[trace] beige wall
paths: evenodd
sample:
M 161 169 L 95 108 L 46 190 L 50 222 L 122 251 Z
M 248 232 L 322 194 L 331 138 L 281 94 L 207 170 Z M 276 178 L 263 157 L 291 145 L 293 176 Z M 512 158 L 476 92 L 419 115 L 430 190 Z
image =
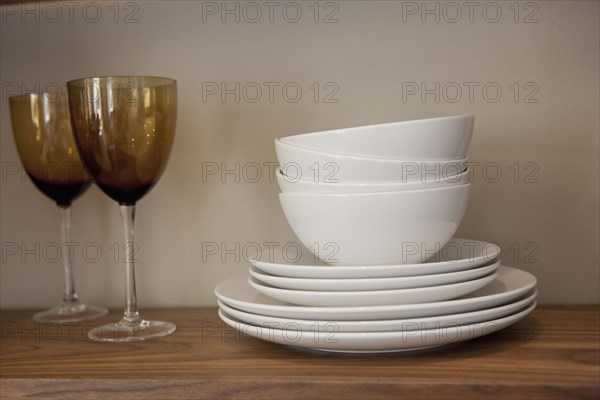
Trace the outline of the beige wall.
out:
M 1 33 L 1 154 L 2 167 L 1 220 L 2 262 L 1 269 L 1 307 L 44 307 L 59 301 L 62 279 L 60 263 L 54 261 L 53 244 L 59 240 L 56 207 L 19 174 L 12 172 L 18 160 L 10 126 L 6 97 L 22 84 L 26 90 L 89 75 L 134 74 L 166 75 L 178 79 L 180 105 L 177 136 L 170 163 L 159 185 L 139 203 L 136 243 L 140 244 L 138 286 L 141 307 L 214 305 L 213 287 L 226 277 L 245 272 L 249 264 L 228 254 L 224 263 L 218 255 L 203 255 L 203 244 L 214 242 L 232 248 L 254 243 L 295 241 L 278 204 L 276 183 L 269 181 L 267 165 L 259 182 L 250 182 L 253 165 L 276 161 L 272 139 L 280 135 L 365 124 L 466 113 L 476 114 L 476 127 L 470 151 L 471 160 L 478 163 L 470 205 L 458 235 L 499 242 L 504 252 L 504 263 L 526 269 L 538 276 L 541 303 L 586 303 L 599 301 L 599 3 L 594 1 L 523 2 L 515 9 L 514 2 L 474 2 L 471 16 L 465 3 L 427 2 L 428 9 L 439 8 L 439 23 L 428 13 L 421 22 L 422 2 L 362 1 L 321 2 L 317 24 L 311 2 L 274 2 L 271 23 L 267 2 L 239 3 L 240 23 L 231 14 L 221 23 L 222 2 L 153 2 L 120 3 L 118 16 L 105 2 L 99 21 L 94 23 L 97 3 L 81 3 L 71 11 L 61 2 L 43 6 L 27 5 L 31 12 L 3 7 Z M 124 273 L 112 245 L 122 234 L 117 206 L 94 187 L 74 204 L 73 239 L 80 243 L 75 252 L 77 286 L 83 300 L 113 307 L 122 306 Z M 237 102 L 231 93 L 224 99 L 201 91 L 224 83 L 230 88 L 251 83 Z M 231 169 L 240 166 L 240 183 L 232 173 L 224 177 L 201 175 L 216 165 Z M 440 96 L 411 94 L 407 91 L 422 84 L 433 89 L 438 81 Z M 302 88 L 302 97 L 295 103 L 280 90 L 286 84 Z M 261 99 L 252 103 L 254 81 L 264 89 Z M 265 82 L 278 83 L 271 103 Z M 246 21 L 256 17 L 256 4 L 262 9 L 262 17 L 254 23 Z M 303 11 L 299 21 L 292 24 L 295 14 L 297 4 Z M 326 94 L 334 91 L 335 103 L 324 102 Z M 322 22 L 331 12 L 338 22 Z M 17 255 L 5 250 L 16 243 Z M 462 87 L 462 95 L 456 99 L 456 86 Z M 468 84 L 476 88 L 469 99 Z M 492 183 L 498 169 L 503 175 Z M 458 19 L 455 4 L 463 13 Z M 315 103 L 315 85 L 320 89 Z M 495 99 L 498 86 L 503 93 Z M 237 2 L 226 3 L 233 10 Z

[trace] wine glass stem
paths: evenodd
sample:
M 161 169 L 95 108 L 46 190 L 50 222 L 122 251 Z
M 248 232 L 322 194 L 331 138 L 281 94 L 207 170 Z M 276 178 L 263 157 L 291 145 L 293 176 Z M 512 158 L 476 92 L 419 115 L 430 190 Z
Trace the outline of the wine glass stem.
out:
M 61 241 L 65 283 L 63 297 L 63 303 L 75 303 L 79 300 L 75 290 L 73 268 L 73 255 L 71 251 L 71 207 L 68 203 L 67 205 L 59 204 L 58 206 L 61 222 Z
M 120 211 L 123 224 L 125 239 L 125 244 L 124 248 L 125 254 L 126 282 L 126 306 L 124 314 L 124 319 L 129 322 L 135 322 L 140 320 L 139 314 L 137 308 L 137 301 L 135 281 L 135 256 L 136 250 L 134 240 L 134 230 L 135 208 L 135 204 L 120 204 Z

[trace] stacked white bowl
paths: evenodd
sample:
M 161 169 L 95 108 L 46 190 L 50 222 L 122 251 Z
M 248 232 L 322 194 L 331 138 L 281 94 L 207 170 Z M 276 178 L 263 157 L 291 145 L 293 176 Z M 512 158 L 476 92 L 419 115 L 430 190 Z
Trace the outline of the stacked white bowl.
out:
M 230 326 L 248 336 L 281 344 L 337 352 L 380 352 L 414 350 L 467 340 L 502 329 L 526 317 L 536 306 L 536 278 L 527 272 L 500 265 L 500 247 L 489 242 L 453 238 L 467 208 L 470 186 L 467 153 L 473 130 L 474 116 L 455 116 L 304 134 L 276 139 L 275 144 L 280 166 L 277 177 L 282 192 L 279 196 L 285 216 L 303 245 L 289 242 L 280 249 L 269 249 L 252 261 L 249 273 L 227 279 L 215 288 L 221 319 Z
M 432 253 L 431 248 L 440 249 L 451 239 L 462 219 L 468 203 L 470 190 L 469 173 L 466 165 L 468 149 L 472 135 L 474 120 L 472 114 L 359 127 L 282 137 L 275 140 L 276 153 L 280 166 L 276 176 L 281 189 L 280 200 L 285 216 L 301 242 L 319 258 L 327 248 L 336 247 L 336 260 L 340 265 L 380 265 L 424 262 Z

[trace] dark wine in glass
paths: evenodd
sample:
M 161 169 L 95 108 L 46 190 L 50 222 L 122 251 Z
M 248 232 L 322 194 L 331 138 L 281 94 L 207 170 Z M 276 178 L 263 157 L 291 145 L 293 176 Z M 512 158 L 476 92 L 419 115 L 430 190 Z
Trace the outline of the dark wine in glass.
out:
M 62 255 L 64 267 L 65 281 L 63 300 L 61 304 L 51 309 L 34 315 L 34 321 L 48 323 L 59 323 L 76 322 L 97 318 L 108 314 L 106 309 L 84 304 L 79 301 L 75 289 L 72 263 L 69 256 L 71 213 L 71 203 L 88 189 L 91 182 L 81 163 L 73 138 L 66 95 L 59 93 L 43 93 L 41 94 L 27 94 L 10 97 L 9 101 L 14 138 L 21 161 L 34 185 L 44 194 L 56 202 L 61 216 Z
M 39 179 L 34 174 L 28 173 L 29 177 L 36 187 L 47 196 L 56 202 L 60 206 L 68 206 L 77 198 L 87 190 L 91 184 L 91 180 L 81 181 L 66 182 L 58 184 L 55 184 L 46 179 Z
M 143 320 L 138 313 L 135 283 L 135 262 L 132 251 L 135 213 L 135 205 L 158 181 L 166 166 L 172 146 L 175 132 L 177 108 L 177 94 L 176 83 L 173 79 L 157 77 L 124 76 L 113 77 L 85 78 L 68 82 L 70 114 L 76 143 L 84 166 L 95 183 L 110 197 L 119 203 L 124 227 L 126 247 L 126 308 L 121 321 L 91 329 L 88 335 L 92 340 L 115 342 L 138 341 L 167 335 L 175 331 L 175 325 L 168 322 Z

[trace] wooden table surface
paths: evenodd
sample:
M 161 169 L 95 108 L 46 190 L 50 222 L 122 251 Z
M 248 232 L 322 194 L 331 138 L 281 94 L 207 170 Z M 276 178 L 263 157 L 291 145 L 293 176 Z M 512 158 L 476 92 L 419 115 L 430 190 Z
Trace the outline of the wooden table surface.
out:
M 88 340 L 84 331 L 101 322 L 116 320 L 121 312 L 113 311 L 103 320 L 69 326 L 36 324 L 31 319 L 32 311 L 2 311 L 0 318 L 2 326 L 0 357 L 0 396 L 2 400 L 21 397 L 51 399 L 267 399 L 386 399 L 390 398 L 533 399 L 600 398 L 600 322 L 598 306 L 540 307 L 522 321 L 500 332 L 461 343 L 424 351 L 373 355 L 344 355 L 306 351 L 265 342 L 245 336 L 221 323 L 214 308 L 143 310 L 142 316 L 151 319 L 165 319 L 177 323 L 177 331 L 169 337 L 131 344 L 94 343 Z

